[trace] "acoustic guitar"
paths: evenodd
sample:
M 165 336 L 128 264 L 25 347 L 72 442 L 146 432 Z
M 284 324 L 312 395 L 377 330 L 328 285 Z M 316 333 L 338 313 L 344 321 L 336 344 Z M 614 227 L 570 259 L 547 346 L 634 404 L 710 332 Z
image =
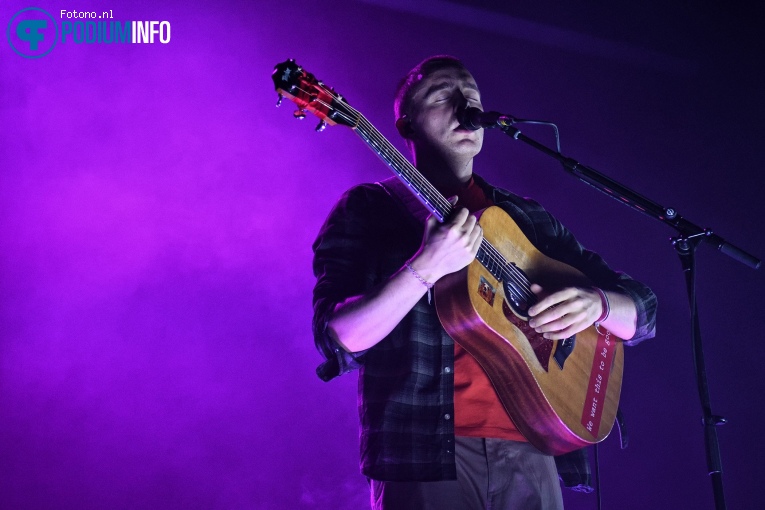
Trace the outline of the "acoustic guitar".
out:
M 593 326 L 565 340 L 552 341 L 545 339 L 528 326 L 528 309 L 537 301 L 529 286 L 534 282 L 545 288 L 592 285 L 585 275 L 576 269 L 546 256 L 534 247 L 507 213 L 494 205 L 481 212 L 479 219 L 484 237 L 475 260 L 462 270 L 441 278 L 435 285 L 435 303 L 439 319 L 449 335 L 476 359 L 487 373 L 503 405 L 520 432 L 540 451 L 557 455 L 602 441 L 610 433 L 616 417 L 623 373 L 623 342 L 608 332 Z M 341 96 L 291 60 L 275 65 L 272 76 L 279 98 L 277 106 L 285 96 L 299 106 L 294 116 L 303 119 L 308 111 L 320 119 L 318 132 L 328 125 L 342 125 L 352 128 L 412 192 L 425 208 L 441 222 L 451 214 L 452 206 L 398 150 L 362 115 Z

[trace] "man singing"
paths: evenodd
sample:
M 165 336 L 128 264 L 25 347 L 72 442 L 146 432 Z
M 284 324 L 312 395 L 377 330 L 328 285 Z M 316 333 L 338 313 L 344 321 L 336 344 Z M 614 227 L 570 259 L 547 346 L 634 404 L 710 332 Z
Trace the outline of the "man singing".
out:
M 555 461 L 528 443 L 508 415 L 482 366 L 444 331 L 430 297 L 430 288 L 445 275 L 464 269 L 475 258 L 484 235 L 473 213 L 495 204 L 509 214 L 536 249 L 583 272 L 596 287 L 531 287 L 539 301 L 529 309 L 529 325 L 550 341 L 567 338 L 597 323 L 631 345 L 655 335 L 656 298 L 649 288 L 622 273 L 611 270 L 599 255 L 584 249 L 565 227 L 535 202 L 491 185 L 474 173 L 474 159 L 482 147 L 483 131 L 461 128 L 456 112 L 467 105 L 482 109 L 479 88 L 460 60 L 445 55 L 428 58 L 408 73 L 399 86 L 394 106 L 397 130 L 406 140 L 416 167 L 444 197 L 451 197 L 456 212 L 442 224 L 432 218 L 417 222 L 389 181 L 359 185 L 346 192 L 330 213 L 314 244 L 314 332 L 316 345 L 326 360 L 317 371 L 324 381 L 358 368 L 362 473 L 369 478 L 373 509 L 561 509 L 563 504 Z

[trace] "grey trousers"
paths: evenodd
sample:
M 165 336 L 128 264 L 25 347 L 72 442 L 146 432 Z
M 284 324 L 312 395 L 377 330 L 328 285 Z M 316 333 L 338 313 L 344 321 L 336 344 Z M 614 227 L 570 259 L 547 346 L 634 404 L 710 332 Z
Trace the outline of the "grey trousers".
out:
M 391 482 L 370 480 L 371 496 L 371 506 L 373 510 L 563 510 L 563 504 L 561 490 L 553 457 L 543 454 L 527 443 L 496 439 L 456 437 L 456 455 L 457 481 L 417 482 Z

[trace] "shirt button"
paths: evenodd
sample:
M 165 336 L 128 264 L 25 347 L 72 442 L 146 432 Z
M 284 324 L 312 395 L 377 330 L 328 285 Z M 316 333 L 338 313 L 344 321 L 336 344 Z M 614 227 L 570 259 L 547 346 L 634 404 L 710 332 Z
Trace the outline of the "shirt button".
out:
M 448 374 L 449 373 L 451 373 L 451 368 L 449 367 L 445 367 L 444 370 L 444 372 Z
M 447 413 L 447 414 L 444 415 L 444 417 L 446 420 L 450 420 L 451 419 L 451 415 Z

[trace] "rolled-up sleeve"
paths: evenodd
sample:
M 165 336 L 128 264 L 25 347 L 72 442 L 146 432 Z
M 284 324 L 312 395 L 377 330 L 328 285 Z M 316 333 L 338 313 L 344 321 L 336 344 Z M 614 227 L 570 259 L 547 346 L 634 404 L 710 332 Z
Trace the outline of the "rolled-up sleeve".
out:
M 657 298 L 650 288 L 623 272 L 614 270 L 596 253 L 584 248 L 563 225 L 550 215 L 550 220 L 556 232 L 556 239 L 554 251 L 560 255 L 558 259 L 578 269 L 590 278 L 595 285 L 605 290 L 619 292 L 631 298 L 635 305 L 637 314 L 636 331 L 632 338 L 624 340 L 625 345 L 635 345 L 644 340 L 654 337 L 656 333 L 656 322 Z
M 317 375 L 325 381 L 357 369 L 362 362 L 364 352 L 348 353 L 328 334 L 327 325 L 337 305 L 349 297 L 363 293 L 373 285 L 373 276 L 369 268 L 374 259 L 370 253 L 369 235 L 372 235 L 369 218 L 371 207 L 369 196 L 375 190 L 363 185 L 348 190 L 333 208 L 321 229 L 313 245 L 313 272 L 317 279 L 313 294 L 313 332 L 316 348 L 326 361 L 317 368 Z
M 501 189 L 495 189 L 495 202 L 511 215 L 524 233 L 535 246 L 547 256 L 565 263 L 581 271 L 597 286 L 605 290 L 620 292 L 630 297 L 635 304 L 637 313 L 636 333 L 632 338 L 623 340 L 626 345 L 635 345 L 644 340 L 654 337 L 656 333 L 657 298 L 650 288 L 625 273 L 613 270 L 598 254 L 583 247 L 566 227 L 534 200 L 523 198 Z

